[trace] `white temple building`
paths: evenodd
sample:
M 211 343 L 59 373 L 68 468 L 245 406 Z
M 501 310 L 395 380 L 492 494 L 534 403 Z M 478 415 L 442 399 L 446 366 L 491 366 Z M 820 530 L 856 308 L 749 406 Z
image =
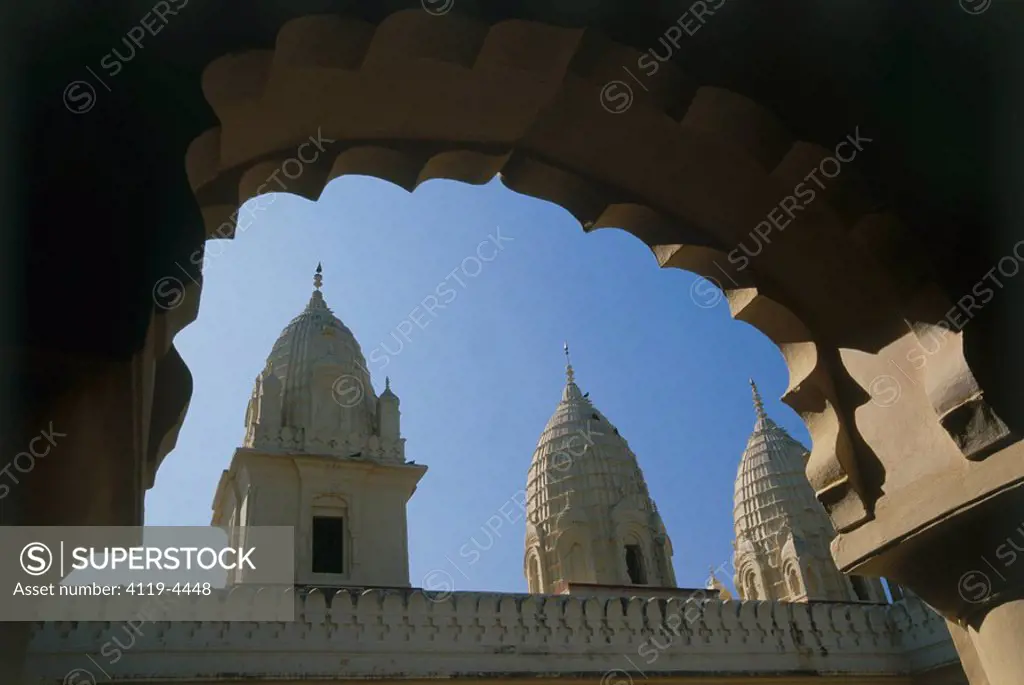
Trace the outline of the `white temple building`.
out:
M 755 383 L 751 381 L 756 417 L 756 423 L 740 462 L 735 485 L 734 516 L 735 531 L 734 552 L 735 585 L 742 599 L 792 601 L 822 600 L 846 602 L 887 602 L 885 591 L 878 580 L 842 574 L 833 562 L 829 548 L 835 532 L 824 508 L 818 501 L 805 475 L 805 462 L 810 452 L 767 416 Z
M 567 371 L 562 398 L 543 431 L 529 467 L 527 489 L 525 572 L 530 593 L 562 593 L 571 584 L 626 585 L 675 587 L 675 576 L 671 561 L 672 549 L 664 524 L 649 493 L 636 457 L 616 427 L 598 410 L 576 384 L 566 345 Z
M 389 380 L 380 396 L 376 397 L 361 349 L 352 332 L 329 310 L 321 291 L 321 268 L 318 264 L 314 290 L 305 309 L 288 324 L 272 348 L 264 370 L 257 376 L 246 413 L 244 446 L 237 449 L 215 492 L 211 524 L 230 529 L 240 526 L 295 526 L 296 584 L 305 585 L 410 587 L 406 506 L 427 467 L 406 462 L 400 427 L 399 398 L 391 391 Z
M 708 589 L 678 589 L 672 563 L 673 547 L 632 449 L 578 385 L 568 356 L 562 396 L 541 435 L 528 470 L 524 564 L 527 593 L 459 592 L 439 594 L 414 587 L 410 581 L 406 507 L 427 468 L 407 460 L 398 401 L 389 381 L 377 397 L 357 339 L 326 305 L 319 266 L 309 302 L 282 332 L 256 379 L 245 415 L 245 434 L 214 491 L 212 523 L 234 534 L 248 526 L 292 526 L 295 532 L 295 621 L 145 621 L 130 632 L 123 621 L 36 623 L 27 671 L 30 683 L 257 683 L 323 685 L 355 679 L 390 681 L 451 679 L 519 683 L 527 679 L 626 685 L 645 679 L 675 683 L 810 682 L 942 685 L 967 682 L 943 620 L 911 593 L 889 601 L 878 581 L 844 577 L 827 552 L 833 531 L 803 474 L 804 448 L 767 417 L 755 388 L 755 426 L 740 461 L 735 490 L 735 600 L 715 577 Z

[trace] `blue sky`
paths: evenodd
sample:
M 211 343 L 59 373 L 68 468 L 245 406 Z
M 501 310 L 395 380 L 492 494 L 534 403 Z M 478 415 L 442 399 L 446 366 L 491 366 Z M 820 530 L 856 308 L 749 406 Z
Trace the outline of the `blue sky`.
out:
M 811 445 L 799 416 L 777 400 L 786 387 L 787 371 L 778 349 L 756 329 L 730 318 L 726 301 L 715 303 L 699 288 L 693 301 L 694 274 L 659 268 L 647 247 L 623 230 L 603 229 L 587 235 L 567 212 L 556 205 L 514 193 L 495 180 L 485 186 L 430 180 L 411 194 L 382 180 L 345 176 L 332 182 L 317 203 L 292 195 L 276 195 L 235 240 L 209 242 L 199 318 L 174 340 L 195 378 L 194 396 L 176 448 L 165 460 L 146 501 L 146 525 L 209 525 L 213 489 L 244 434 L 245 409 L 255 379 L 280 331 L 308 302 L 316 262 L 323 262 L 325 299 L 358 339 L 367 358 L 374 348 L 396 350 L 412 311 L 446 279 L 457 295 L 431 316 L 414 313 L 424 327 L 413 326 L 397 355 L 378 352 L 368 364 L 378 394 L 387 374 L 400 398 L 407 458 L 430 467 L 409 505 L 410 579 L 415 587 L 437 571 L 454 580 L 456 590 L 523 591 L 523 518 L 489 531 L 487 519 L 515 508 L 539 434 L 557 404 L 564 382 L 563 340 L 569 342 L 578 384 L 630 442 L 673 541 L 677 579 L 681 586 L 702 586 L 708 570 L 731 559 L 733 484 L 739 459 L 755 420 L 747 378 L 757 380 L 770 415 L 806 445 Z M 490 262 L 473 262 L 479 244 L 500 231 L 502 248 Z

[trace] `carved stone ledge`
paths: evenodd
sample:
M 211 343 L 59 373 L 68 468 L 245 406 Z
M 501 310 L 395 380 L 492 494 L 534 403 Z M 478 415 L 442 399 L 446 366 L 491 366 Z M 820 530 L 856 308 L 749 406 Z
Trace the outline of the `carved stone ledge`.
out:
M 911 326 L 921 348 L 925 389 L 939 422 L 967 459 L 978 462 L 1021 438 L 1014 434 L 985 399 L 983 391 L 972 372 L 964 351 L 964 336 L 969 330 L 969 321 L 962 310 L 934 288 L 927 288 L 918 293 L 908 308 L 914 317 Z

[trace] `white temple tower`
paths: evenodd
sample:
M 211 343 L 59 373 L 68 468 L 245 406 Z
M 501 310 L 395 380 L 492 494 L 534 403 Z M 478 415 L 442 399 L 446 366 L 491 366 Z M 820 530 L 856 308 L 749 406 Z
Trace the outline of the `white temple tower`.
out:
M 288 324 L 273 347 L 263 371 L 257 376 L 246 414 L 244 445 L 236 450 L 229 469 L 223 472 L 214 497 L 212 523 L 243 537 L 245 526 L 295 526 L 296 580 L 298 584 L 409 587 L 409 573 L 406 505 L 427 467 L 406 462 L 400 427 L 399 401 L 387 380 L 384 392 L 377 398 L 359 345 L 352 333 L 329 309 L 321 292 L 322 270 L 318 264 L 311 298 L 303 311 Z
M 540 437 L 528 473 L 526 509 L 527 514 L 524 567 L 530 593 L 556 593 L 565 591 L 570 583 L 675 587 L 676 581 L 671 561 L 672 549 L 665 527 L 650 496 L 635 456 L 616 428 L 596 408 L 576 384 L 566 345 L 566 384 L 559 404 Z
M 830 555 L 830 542 L 836 535 L 827 514 L 817 499 L 804 471 L 808 450 L 767 416 L 755 384 L 751 381 L 756 417 L 756 422 L 739 466 L 735 484 L 734 516 L 735 530 L 734 554 L 735 586 L 742 599 L 797 601 L 820 600 L 887 602 L 885 592 L 878 580 L 846 575 L 839 571 Z

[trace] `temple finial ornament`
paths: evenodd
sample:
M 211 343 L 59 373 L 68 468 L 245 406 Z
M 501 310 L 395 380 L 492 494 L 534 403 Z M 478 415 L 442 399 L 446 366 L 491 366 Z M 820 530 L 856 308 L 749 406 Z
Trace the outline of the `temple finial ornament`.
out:
M 753 379 L 748 379 L 752 390 L 753 400 L 757 417 L 759 419 L 767 419 L 761 396 Z
M 385 381 L 385 390 L 390 390 L 390 380 L 389 376 L 386 376 Z
M 573 368 L 571 364 L 569 352 L 569 347 L 566 341 L 563 346 L 564 352 L 566 359 L 566 375 L 568 383 L 574 383 L 574 373 Z
M 319 291 L 322 286 L 322 265 L 319 261 L 316 270 L 313 281 L 315 289 Z
M 709 577 L 706 583 L 706 589 L 712 590 L 716 590 L 718 594 L 718 599 L 723 600 L 732 600 L 732 595 L 720 580 L 716 577 L 714 568 L 709 567 Z

